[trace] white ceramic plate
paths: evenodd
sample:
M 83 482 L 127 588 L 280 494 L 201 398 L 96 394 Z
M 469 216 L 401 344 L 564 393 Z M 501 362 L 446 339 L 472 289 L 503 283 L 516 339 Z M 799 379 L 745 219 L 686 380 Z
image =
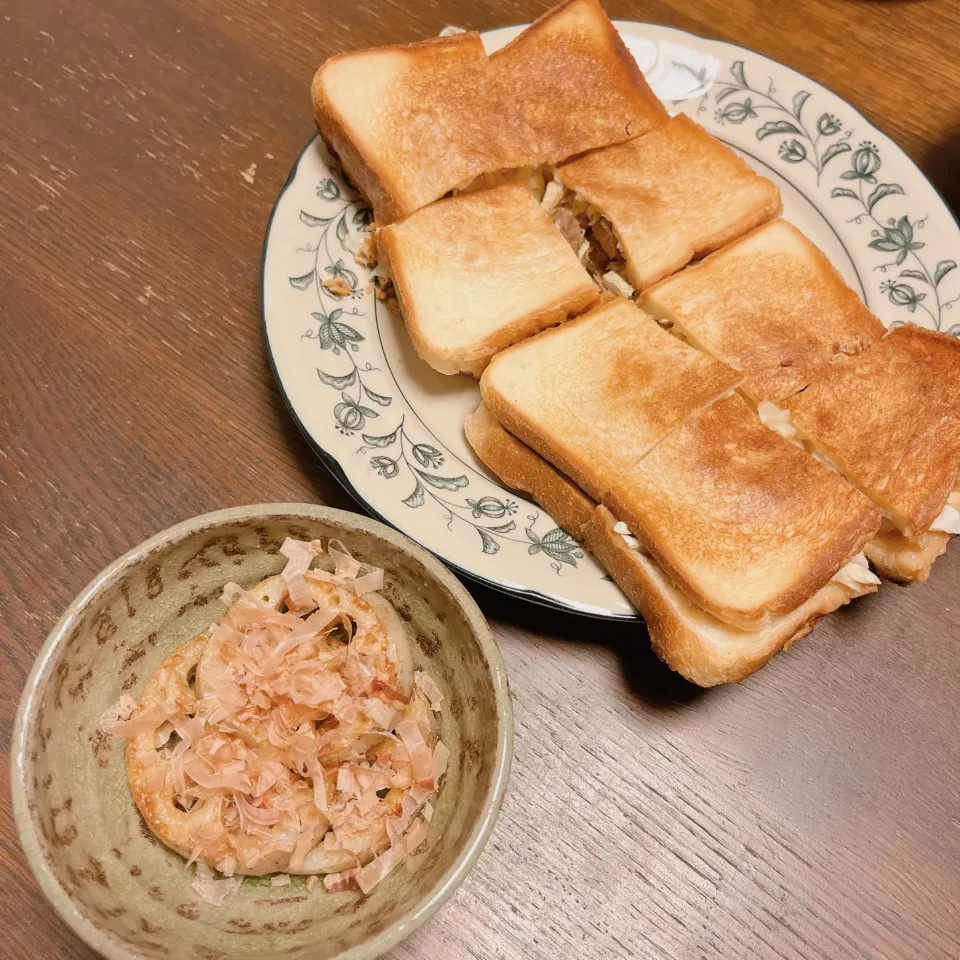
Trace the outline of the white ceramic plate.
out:
M 280 386 L 300 427 L 337 478 L 368 509 L 474 579 L 542 603 L 596 616 L 633 619 L 635 612 L 601 567 L 534 504 L 502 487 L 473 455 L 462 433 L 463 418 L 479 402 L 476 382 L 466 376 L 444 377 L 418 359 L 400 321 L 369 290 L 369 273 L 353 257 L 370 220 L 369 210 L 346 185 L 318 137 L 302 153 L 272 213 L 263 253 L 263 312 L 268 348 Z M 846 102 L 807 77 L 749 50 L 656 25 L 618 21 L 617 26 L 654 89 L 673 112 L 685 111 L 742 154 L 760 172 L 776 181 L 782 191 L 785 215 L 820 246 L 885 324 L 913 321 L 960 337 L 960 269 L 960 228 L 938 193 L 901 149 Z M 512 25 L 483 35 L 489 52 L 502 46 L 523 29 Z M 320 284 L 333 277 L 341 277 L 352 292 L 338 297 Z

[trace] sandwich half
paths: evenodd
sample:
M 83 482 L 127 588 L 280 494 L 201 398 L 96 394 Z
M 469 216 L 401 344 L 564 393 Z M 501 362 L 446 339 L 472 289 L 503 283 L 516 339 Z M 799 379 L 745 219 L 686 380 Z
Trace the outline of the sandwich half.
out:
M 584 310 L 598 298 L 598 289 L 550 218 L 524 186 L 514 183 L 444 199 L 375 232 L 380 271 L 389 275 L 406 325 L 418 355 L 438 371 L 448 374 L 463 372 L 478 376 L 494 354 L 515 343 Z
M 779 218 L 761 226 L 735 242 L 643 292 L 638 300 L 643 308 L 689 342 L 745 374 L 744 391 L 756 402 L 764 400 L 776 403 L 801 391 L 833 362 L 856 353 L 884 336 L 885 328 L 844 281 L 825 255 L 797 229 Z
M 721 621 L 749 629 L 790 613 L 807 601 L 856 555 L 880 528 L 881 514 L 866 497 L 833 471 L 766 428 L 738 393 L 691 416 L 645 456 L 618 477 L 601 501 L 644 546 L 646 551 L 693 603 Z
M 334 56 L 321 65 L 312 82 L 312 97 L 318 130 L 374 211 L 378 224 L 393 222 L 486 174 L 504 170 L 558 163 L 578 153 L 643 134 L 665 120 L 667 116 L 597 0 L 567 0 L 538 19 L 505 48 L 488 58 L 478 34 L 469 33 L 407 45 L 369 49 Z
M 601 562 L 646 621 L 653 649 L 669 666 L 693 682 L 705 687 L 742 680 L 764 665 L 774 654 L 809 633 L 819 618 L 857 597 L 876 590 L 876 580 L 861 562 L 851 562 L 797 608 L 782 616 L 773 616 L 755 629 L 741 629 L 708 614 L 677 587 L 637 538 L 608 509 L 587 497 L 572 481 L 502 427 L 482 403 L 465 422 L 466 437 L 481 460 L 508 485 L 534 499 L 570 534 L 582 542 Z
M 778 214 L 782 207 L 779 191 L 771 181 L 755 173 L 740 157 L 684 114 L 679 114 L 652 132 L 618 145 L 596 150 L 558 166 L 554 176 L 569 193 L 564 203 L 595 243 L 594 258 L 605 258 L 611 268 L 619 271 L 636 291 L 680 270 L 692 260 L 715 251 Z
M 611 296 L 575 319 L 522 342 L 497 355 L 483 373 L 480 384 L 483 401 L 501 424 L 578 484 L 593 500 L 601 500 L 612 483 L 688 417 L 734 389 L 743 378 L 736 371 L 669 335 L 629 300 Z
M 880 534 L 865 550 L 871 561 L 885 576 L 902 581 L 925 580 L 934 560 L 942 554 L 951 535 L 960 533 L 960 482 L 960 340 L 909 323 L 895 329 L 862 353 L 830 365 L 804 390 L 785 404 L 786 422 L 801 443 L 832 465 L 874 502 L 886 518 Z

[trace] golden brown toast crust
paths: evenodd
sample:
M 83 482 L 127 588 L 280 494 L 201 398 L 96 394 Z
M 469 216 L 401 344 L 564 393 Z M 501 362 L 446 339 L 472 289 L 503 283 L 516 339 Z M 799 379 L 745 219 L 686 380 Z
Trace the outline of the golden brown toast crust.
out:
M 410 337 L 419 356 L 441 373 L 465 372 L 478 377 L 493 355 L 512 344 L 583 311 L 597 299 L 599 291 L 564 238 L 524 185 L 514 183 L 440 200 L 395 224 L 378 229 L 376 239 L 380 262 L 389 270 Z
M 602 501 L 614 515 L 625 521 L 668 575 L 698 605 L 721 620 L 745 627 L 794 610 L 825 585 L 879 529 L 882 517 L 868 499 L 819 462 L 763 425 L 740 395 L 735 395 L 690 418 L 619 479 Z
M 475 131 L 463 121 L 474 101 L 475 91 L 486 82 L 488 60 L 478 33 L 472 32 L 450 37 L 434 38 L 402 46 L 387 46 L 336 55 L 325 62 L 314 76 L 311 91 L 317 128 L 355 186 L 373 208 L 377 222 L 388 223 L 439 197 L 495 159 L 481 131 Z M 376 98 L 380 120 L 375 134 L 363 135 L 354 129 L 358 118 L 347 115 L 331 88 L 331 77 L 342 66 L 352 67 L 358 57 L 365 62 L 390 59 L 398 73 Z M 431 168 L 420 170 L 418 156 L 428 155 Z M 373 137 L 391 145 L 389 150 L 365 142 Z
M 641 71 L 598 0 L 566 0 L 539 17 L 513 41 L 491 55 L 490 64 L 498 81 L 501 104 L 514 104 L 523 119 L 524 136 L 518 143 L 522 150 L 510 165 L 520 166 L 535 162 L 555 162 L 597 147 L 620 142 L 643 134 L 668 120 L 668 113 L 649 87 Z
M 507 485 L 531 496 L 561 527 L 588 547 L 646 620 L 652 645 L 658 656 L 692 682 L 705 686 L 741 680 L 763 666 L 775 653 L 809 633 L 818 619 L 853 598 L 852 592 L 835 583 L 824 588 L 800 608 L 756 631 L 746 631 L 721 623 L 695 607 L 665 576 L 651 559 L 630 548 L 614 529 L 615 517 L 604 507 L 599 507 L 550 464 L 503 429 L 483 404 L 466 419 L 465 435 L 481 460 Z
M 581 528 L 584 545 L 593 553 L 645 619 L 654 651 L 673 669 L 692 682 L 703 687 L 741 681 L 764 666 L 774 655 L 809 634 L 820 618 L 853 599 L 854 594 L 840 584 L 829 583 L 793 612 L 775 619 L 756 631 L 743 630 L 723 623 L 698 610 L 666 577 L 653 561 L 630 547 L 614 529 L 615 517 L 604 506 L 599 506 L 591 520 Z M 874 592 L 876 586 L 864 588 L 863 593 Z
M 738 385 L 741 375 L 670 336 L 631 302 L 614 296 L 574 319 L 505 350 L 494 358 L 481 379 L 481 395 L 493 415 L 506 429 L 560 469 L 594 499 L 600 501 L 610 484 L 681 422 Z
M 886 329 L 847 285 L 825 255 L 796 228 L 782 220 L 772 220 L 697 264 L 647 289 L 640 297 L 641 306 L 653 315 L 672 320 L 689 341 L 747 374 L 744 390 L 755 400 L 783 401 L 805 387 L 844 350 L 858 351 L 862 344 L 878 341 Z
M 654 131 L 621 144 L 593 151 L 557 167 L 556 177 L 610 221 L 626 261 L 627 280 L 638 290 L 680 270 L 690 261 L 717 250 L 781 212 L 780 192 L 772 182 L 756 174 L 743 159 L 684 114 L 679 114 Z
M 909 323 L 894 330 L 864 353 L 830 366 L 804 391 L 788 403 L 792 422 L 809 442 L 835 459 L 848 478 L 881 507 L 898 528 L 909 537 L 928 530 L 954 488 L 960 459 L 960 340 Z
M 401 218 L 486 173 L 517 167 L 560 162 L 575 154 L 644 133 L 665 120 L 667 113 L 653 94 L 597 0 L 569 0 L 545 14 L 503 50 L 488 58 L 476 33 L 339 55 L 323 63 L 313 80 L 312 96 L 317 127 L 353 182 L 372 205 L 378 222 L 384 225 Z

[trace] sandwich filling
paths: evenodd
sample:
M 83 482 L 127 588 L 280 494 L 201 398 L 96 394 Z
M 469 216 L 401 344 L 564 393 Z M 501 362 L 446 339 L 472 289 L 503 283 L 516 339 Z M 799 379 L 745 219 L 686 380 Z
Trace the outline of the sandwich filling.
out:
M 601 287 L 631 299 L 636 292 L 628 279 L 628 271 L 626 259 L 621 250 L 618 238 L 612 225 L 602 213 L 590 204 L 575 195 L 571 194 L 561 208 L 574 218 L 582 232 L 587 246 L 581 255 L 584 265 Z
M 611 223 L 600 211 L 568 189 L 555 176 L 545 185 L 540 206 L 550 215 L 584 266 L 601 289 L 629 299 L 635 295 L 635 289 L 626 278 L 627 266 L 615 231 Z

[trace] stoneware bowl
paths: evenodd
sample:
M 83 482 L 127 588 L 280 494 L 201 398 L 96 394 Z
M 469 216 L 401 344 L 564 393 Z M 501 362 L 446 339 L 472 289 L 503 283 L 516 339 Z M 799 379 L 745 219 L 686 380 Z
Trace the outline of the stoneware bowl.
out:
M 49 636 L 28 679 L 17 717 L 12 756 L 12 791 L 19 834 L 30 865 L 55 908 L 80 937 L 106 957 L 195 960 L 295 958 L 358 960 L 379 956 L 421 924 L 449 897 L 476 861 L 493 828 L 508 777 L 513 741 L 512 715 L 503 663 L 490 631 L 477 606 L 454 576 L 427 552 L 386 526 L 358 515 L 310 505 L 278 504 L 228 509 L 186 521 L 150 539 L 109 566 L 80 593 Z M 126 783 L 124 745 L 98 730 L 99 715 L 126 691 L 137 698 L 148 676 L 167 655 L 221 614 L 220 589 L 231 579 L 247 586 L 283 568 L 278 548 L 287 535 L 302 539 L 338 537 L 357 558 L 385 568 L 385 592 L 415 635 L 415 660 L 437 681 L 444 695 L 439 734 L 453 752 L 427 841 L 408 864 L 401 865 L 366 898 L 357 893 L 326 894 L 321 884 L 309 893 L 301 877 L 282 887 L 271 887 L 269 878 L 249 878 L 222 908 L 201 903 L 190 887 L 194 869 L 156 840 L 142 822 Z

